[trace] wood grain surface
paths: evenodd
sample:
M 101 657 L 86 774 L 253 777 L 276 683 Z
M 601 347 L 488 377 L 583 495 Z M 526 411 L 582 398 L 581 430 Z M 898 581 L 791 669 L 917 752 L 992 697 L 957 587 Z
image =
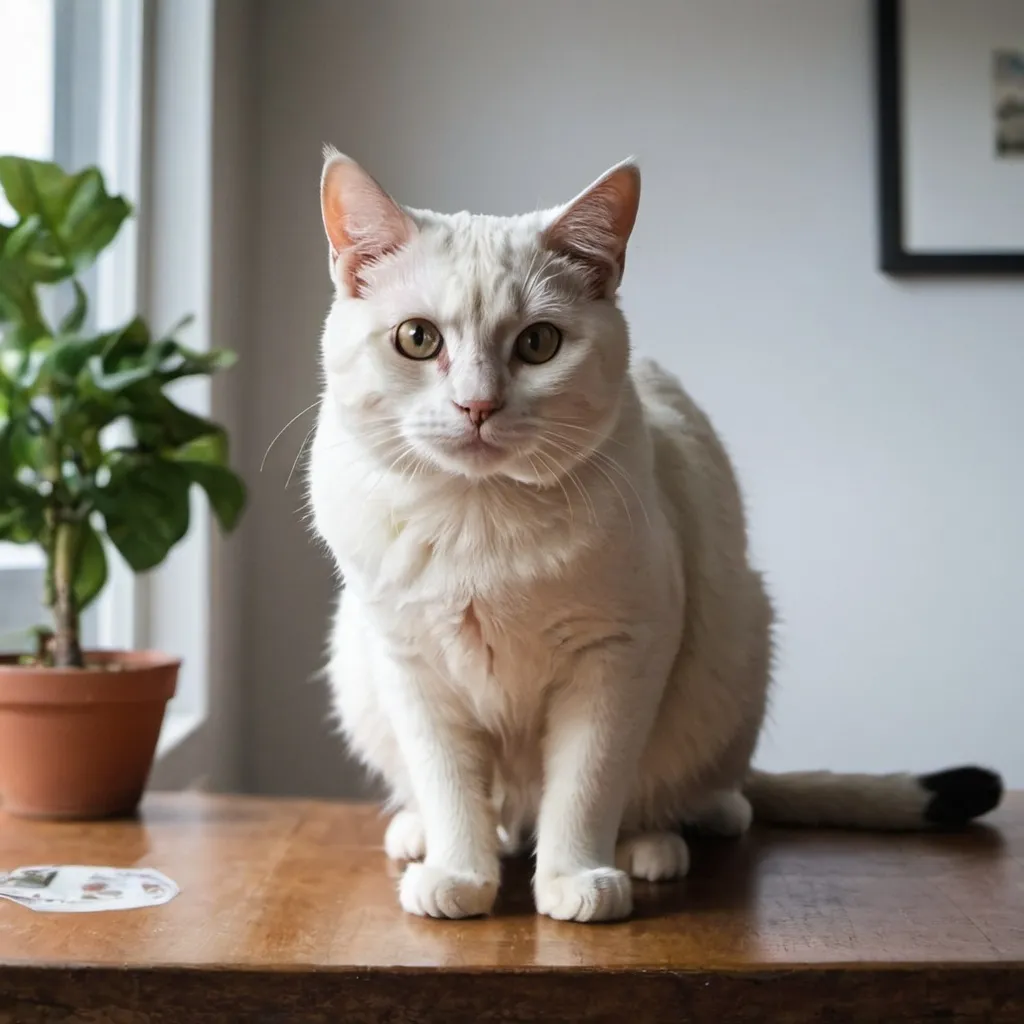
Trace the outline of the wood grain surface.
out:
M 529 892 L 529 863 L 509 863 L 497 912 L 490 920 L 443 922 L 415 919 L 400 912 L 394 894 L 395 872 L 379 850 L 383 823 L 373 807 L 184 794 L 150 796 L 139 820 L 80 825 L 28 822 L 0 816 L 0 869 L 45 862 L 158 867 L 180 884 L 181 896 L 159 908 L 83 915 L 46 915 L 0 900 L 0 1024 L 79 1021 L 133 1024 L 190 1021 L 330 1022 L 507 1021 L 765 1022 L 1024 1022 L 1024 794 L 1013 794 L 987 824 L 953 835 L 876 835 L 815 831 L 756 830 L 743 840 L 695 843 L 692 873 L 685 882 L 663 886 L 637 884 L 635 919 L 619 924 L 588 926 L 554 922 L 534 915 Z

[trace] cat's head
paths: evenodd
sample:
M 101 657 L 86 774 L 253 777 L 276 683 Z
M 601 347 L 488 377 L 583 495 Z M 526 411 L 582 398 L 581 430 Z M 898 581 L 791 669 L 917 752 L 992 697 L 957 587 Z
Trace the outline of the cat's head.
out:
M 383 462 L 470 477 L 505 476 L 524 481 L 543 481 L 560 475 L 599 444 L 616 421 L 629 359 L 628 331 L 615 299 L 640 196 L 640 174 L 632 161 L 616 166 L 569 203 L 556 209 L 507 218 L 462 213 L 451 215 L 401 208 L 360 166 L 335 151 L 327 151 L 320 194 L 336 296 L 324 330 L 323 350 L 329 397 L 347 423 Z

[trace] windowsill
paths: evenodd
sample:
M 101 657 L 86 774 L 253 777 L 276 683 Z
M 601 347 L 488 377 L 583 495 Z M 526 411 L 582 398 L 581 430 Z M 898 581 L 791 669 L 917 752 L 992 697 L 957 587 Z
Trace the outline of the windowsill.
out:
M 184 742 L 203 725 L 204 716 L 196 712 L 179 710 L 170 710 L 165 717 L 158 743 L 156 756 L 158 760 L 168 754 Z

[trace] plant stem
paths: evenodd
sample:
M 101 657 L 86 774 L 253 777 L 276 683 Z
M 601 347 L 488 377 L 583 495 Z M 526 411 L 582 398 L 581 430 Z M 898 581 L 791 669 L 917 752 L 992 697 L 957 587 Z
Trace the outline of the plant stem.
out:
M 53 610 L 56 629 L 53 646 L 55 667 L 84 668 L 84 663 L 79 634 L 79 613 L 74 591 L 74 584 L 80 544 L 80 531 L 77 523 L 58 520 L 56 526 L 53 553 L 53 581 L 54 599 Z

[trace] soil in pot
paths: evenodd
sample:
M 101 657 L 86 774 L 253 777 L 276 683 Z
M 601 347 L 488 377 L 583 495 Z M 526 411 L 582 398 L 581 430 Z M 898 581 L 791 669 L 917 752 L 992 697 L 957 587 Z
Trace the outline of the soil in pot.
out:
M 149 776 L 167 701 L 173 696 L 181 662 L 153 652 L 89 652 L 85 669 L 57 669 L 18 664 L 15 657 L 0 658 L 0 810 L 19 816 L 62 819 L 90 819 L 126 815 L 135 812 Z

